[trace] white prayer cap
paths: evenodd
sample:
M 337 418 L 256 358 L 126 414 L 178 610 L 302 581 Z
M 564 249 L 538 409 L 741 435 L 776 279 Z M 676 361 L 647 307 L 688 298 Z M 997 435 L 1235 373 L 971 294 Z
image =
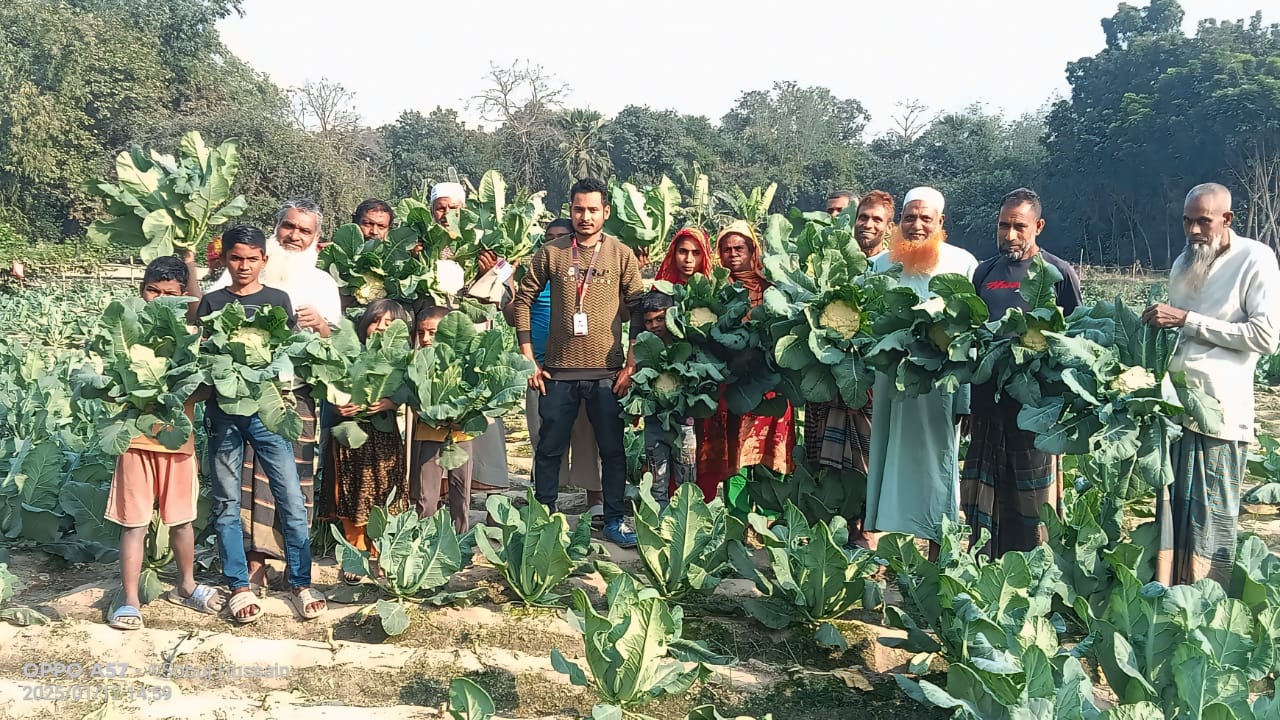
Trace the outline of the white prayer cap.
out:
M 936 209 L 940 214 L 944 212 L 945 202 L 943 195 L 937 190 L 931 187 L 925 186 L 920 186 L 909 191 L 906 196 L 903 203 L 904 208 L 913 201 L 920 201 L 924 202 L 925 206 Z
M 442 197 L 454 199 L 461 203 L 465 201 L 465 191 L 462 185 L 456 182 L 442 182 L 434 185 L 430 192 L 430 201 L 433 205 L 436 200 Z

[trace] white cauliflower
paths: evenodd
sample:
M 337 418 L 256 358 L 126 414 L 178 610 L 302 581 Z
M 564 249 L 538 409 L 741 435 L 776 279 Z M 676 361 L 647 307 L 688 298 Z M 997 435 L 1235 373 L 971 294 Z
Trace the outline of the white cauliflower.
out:
M 1029 328 L 1020 338 L 1020 344 L 1024 347 L 1038 352 L 1042 352 L 1048 349 L 1048 343 L 1042 332 L 1039 328 Z
M 1126 369 L 1111 381 L 1110 389 L 1119 393 L 1132 393 L 1141 390 L 1155 388 L 1156 380 L 1153 374 L 1145 368 L 1140 366 L 1134 366 Z
M 363 274 L 364 282 L 360 288 L 355 292 L 355 299 L 361 304 L 366 305 L 375 300 L 385 298 L 387 295 L 383 280 L 379 276 L 372 274 Z
M 262 367 L 268 365 L 271 361 L 271 338 L 269 332 L 264 329 L 255 327 L 242 327 L 231 334 L 228 342 L 241 344 L 245 350 L 245 363 L 252 367 Z
M 673 395 L 679 392 L 681 384 L 679 378 L 669 372 L 663 372 L 653 381 L 653 388 L 658 394 L 668 396 Z
M 819 325 L 837 332 L 846 340 L 852 339 L 859 330 L 861 323 L 861 312 L 846 300 L 838 299 L 827 304 L 823 309 L 819 318 Z
M 689 317 L 690 324 L 695 327 L 704 327 L 716 324 L 718 321 L 718 315 L 710 309 L 705 307 L 696 307 L 691 310 Z
M 456 295 L 465 286 L 465 274 L 463 268 L 457 262 L 450 260 L 441 260 L 436 263 L 435 276 L 435 283 L 438 290 L 448 295 Z

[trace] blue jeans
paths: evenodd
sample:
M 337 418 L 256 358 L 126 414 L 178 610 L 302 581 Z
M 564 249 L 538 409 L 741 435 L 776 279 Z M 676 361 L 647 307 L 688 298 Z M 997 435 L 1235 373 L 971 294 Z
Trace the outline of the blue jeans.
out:
M 554 506 L 559 495 L 559 479 L 562 457 L 568 450 L 573 427 L 583 403 L 595 435 L 601 461 L 601 486 L 603 497 L 605 524 L 622 519 L 625 513 L 626 460 L 623 437 L 622 407 L 612 388 L 614 379 L 608 378 L 600 380 L 546 381 L 546 395 L 540 398 L 538 408 L 541 425 L 534 465 L 535 497 L 543 505 Z
M 669 501 L 669 484 L 678 489 L 681 484 L 696 482 L 697 444 L 693 424 L 680 424 L 670 433 L 664 430 L 656 415 L 645 418 L 644 441 L 648 469 L 653 475 L 652 496 L 662 506 Z
M 212 507 L 211 517 L 222 563 L 224 583 L 233 590 L 250 586 L 241 519 L 241 479 L 246 441 L 251 445 L 267 477 L 284 538 L 288 581 L 293 588 L 311 585 L 311 562 L 310 531 L 292 445 L 288 440 L 267 430 L 258 416 L 238 416 L 224 413 L 213 399 L 206 403 L 206 420 L 212 471 L 211 499 Z

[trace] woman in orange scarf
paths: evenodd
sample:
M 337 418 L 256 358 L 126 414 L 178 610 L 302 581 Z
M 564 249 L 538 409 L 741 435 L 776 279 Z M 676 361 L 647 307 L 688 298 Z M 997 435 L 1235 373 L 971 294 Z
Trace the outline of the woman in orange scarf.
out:
M 716 495 L 721 484 L 747 466 L 762 465 L 780 473 L 791 473 L 794 468 L 792 450 L 797 438 L 793 408 L 788 404 L 781 418 L 750 413 L 740 416 L 729 413 L 722 389 L 717 410 L 713 416 L 699 423 L 697 482 L 708 502 Z M 739 220 L 726 227 L 718 236 L 716 246 L 721 266 L 729 270 L 733 282 L 741 284 L 748 290 L 753 309 L 763 301 L 763 293 L 771 285 L 764 276 L 760 245 L 753 228 L 747 222 Z M 740 510 L 750 507 L 739 496 L 738 488 L 730 488 L 728 504 Z M 771 399 L 776 393 L 770 392 L 765 399 Z
M 707 234 L 699 228 L 683 228 L 676 233 L 656 274 L 656 280 L 665 280 L 677 285 L 685 285 L 694 274 L 710 275 L 710 249 Z

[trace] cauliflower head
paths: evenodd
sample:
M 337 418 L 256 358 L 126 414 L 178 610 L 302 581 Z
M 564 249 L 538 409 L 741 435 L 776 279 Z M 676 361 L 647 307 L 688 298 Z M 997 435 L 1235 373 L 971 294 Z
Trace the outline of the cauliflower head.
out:
M 1020 337 L 1019 342 L 1022 346 L 1035 351 L 1040 352 L 1046 351 L 1048 347 L 1047 341 L 1042 332 L 1039 328 L 1030 328 Z
M 355 298 L 359 303 L 367 305 L 375 300 L 385 298 L 387 295 L 384 283 L 381 277 L 370 273 L 363 274 L 364 282 L 355 294 Z
M 705 307 L 695 307 L 690 311 L 689 321 L 692 326 L 697 327 L 704 327 L 712 325 L 718 322 L 718 315 L 710 309 Z
M 1156 377 L 1147 369 L 1140 366 L 1134 366 L 1126 369 L 1112 380 L 1110 384 L 1110 389 L 1119 393 L 1132 393 L 1141 390 L 1154 388 L 1156 384 Z
M 656 393 L 665 396 L 671 396 L 676 394 L 680 391 L 681 385 L 679 378 L 672 373 L 668 372 L 663 372 L 653 381 L 653 387 Z
M 435 276 L 435 283 L 438 290 L 448 295 L 457 295 L 465 285 L 465 274 L 462 266 L 452 260 L 441 260 L 436 263 Z
M 246 364 L 252 367 L 262 367 L 268 365 L 271 361 L 271 336 L 267 330 L 255 327 L 243 327 L 236 330 L 230 335 L 229 342 L 239 344 L 244 347 Z
M 819 325 L 837 332 L 846 340 L 852 339 L 860 328 L 862 316 L 860 310 L 844 299 L 837 299 L 827 304 L 823 309 L 819 317 Z

